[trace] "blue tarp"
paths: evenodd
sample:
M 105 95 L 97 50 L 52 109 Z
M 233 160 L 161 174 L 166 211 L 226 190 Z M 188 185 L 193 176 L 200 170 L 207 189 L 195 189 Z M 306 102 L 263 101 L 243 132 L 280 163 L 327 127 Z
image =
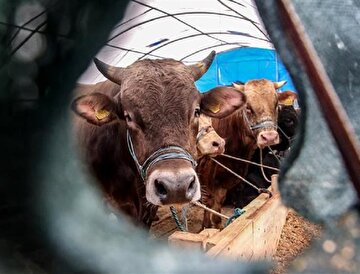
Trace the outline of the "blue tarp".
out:
M 280 89 L 281 91 L 288 90 L 296 91 L 292 81 L 288 72 L 276 53 L 276 51 L 272 49 L 256 48 L 238 48 L 229 51 L 218 53 L 208 71 L 195 83 L 200 92 L 205 92 L 216 86 L 223 85 L 229 85 L 236 81 L 246 82 L 250 80 L 263 78 L 273 81 L 281 81 L 286 80 L 287 84 Z

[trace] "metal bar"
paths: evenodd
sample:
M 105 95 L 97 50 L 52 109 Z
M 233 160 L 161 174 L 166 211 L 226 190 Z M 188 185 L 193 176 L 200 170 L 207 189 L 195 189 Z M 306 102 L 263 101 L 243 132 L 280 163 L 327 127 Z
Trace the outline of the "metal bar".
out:
M 166 14 L 161 16 L 151 18 L 147 20 L 140 22 L 129 27 L 116 34 L 108 40 L 107 42 L 109 42 L 130 30 L 142 25 L 149 23 L 153 21 L 158 20 L 169 17 L 173 16 L 192 15 L 192 14 L 199 15 L 219 15 L 227 17 L 229 17 L 241 20 L 247 20 L 239 16 L 222 13 L 216 12 L 210 12 L 202 11 L 200 12 L 184 12 L 171 14 L 171 16 Z
M 318 99 L 319 104 L 332 134 L 334 138 L 345 164 L 345 166 L 357 192 L 358 198 L 360 198 L 360 147 L 355 133 L 345 111 L 317 54 L 295 10 L 289 0 L 281 0 L 277 2 L 284 29 L 292 40 L 297 52 L 305 67 L 309 79 L 314 89 L 314 92 Z
M 190 57 L 200 52 L 215 48 L 220 47 L 232 45 L 237 45 L 239 48 L 239 43 L 237 42 L 235 43 L 219 44 L 206 47 L 200 49 L 189 54 L 184 57 L 183 57 L 178 61 L 184 61 L 185 59 Z M 244 46 L 243 42 L 240 47 L 242 48 L 247 47 L 249 46 Z
M 208 32 L 207 34 L 197 33 L 199 34 L 194 34 L 186 36 L 181 37 L 170 41 L 166 43 L 159 45 L 158 47 L 151 50 L 145 55 L 142 56 L 138 59 L 141 59 L 152 53 L 157 50 L 161 48 L 169 45 L 176 42 L 190 38 L 201 36 L 209 34 L 214 35 L 239 35 L 237 34 L 226 32 Z M 267 40 L 260 38 L 252 36 L 252 38 L 264 41 L 268 41 Z M 243 46 L 242 45 L 239 41 L 239 46 Z M 226 43 L 222 45 L 227 45 L 227 43 Z
M 214 39 L 221 42 L 226 43 L 226 41 L 224 41 L 215 37 L 212 37 L 212 36 L 208 34 L 203 32 L 192 25 L 186 22 L 171 14 L 165 11 L 149 5 L 145 3 L 140 2 L 136 0 L 132 0 L 132 2 L 134 2 L 152 9 L 156 10 L 165 14 L 171 17 L 185 25 L 191 28 L 196 31 L 206 35 L 210 38 Z
M 25 27 L 25 26 L 39 18 L 41 16 L 45 14 L 46 12 L 46 10 L 45 10 L 41 12 L 27 21 L 22 24 L 21 27 Z M 21 29 L 19 27 L 15 32 L 10 39 L 10 43 L 14 40 L 19 33 Z
M 220 0 L 218 0 L 218 2 L 230 10 L 239 15 L 243 17 L 242 18 L 248 21 L 249 22 L 256 28 L 265 36 L 266 40 L 266 41 L 271 42 L 270 39 L 266 33 L 259 27 L 259 23 L 256 22 L 247 17 L 233 9 Z
M 44 21 L 35 28 L 24 40 L 20 42 L 20 44 L 15 47 L 10 54 L 10 55 L 14 55 L 22 46 L 36 34 L 37 34 L 38 31 L 47 24 L 47 21 Z

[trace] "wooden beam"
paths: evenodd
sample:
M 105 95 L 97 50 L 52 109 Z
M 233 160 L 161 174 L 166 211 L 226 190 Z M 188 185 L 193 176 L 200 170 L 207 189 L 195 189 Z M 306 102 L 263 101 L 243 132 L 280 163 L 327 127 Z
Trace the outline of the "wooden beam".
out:
M 229 226 L 225 228 L 220 232 L 206 241 L 206 250 L 209 250 L 216 246 L 221 242 L 224 247 L 228 244 L 235 238 L 239 236 L 242 232 L 246 230 L 247 227 L 251 225 L 252 217 L 255 213 L 261 209 L 269 198 L 268 194 L 264 193 L 260 195 L 244 208 L 246 212 L 241 216 L 232 222 Z M 215 250 L 214 250 L 208 254 L 213 256 L 217 255 Z
M 269 189 L 273 195 L 270 199 L 267 194 L 261 194 L 248 205 L 244 208 L 246 212 L 222 231 L 211 237 L 206 242 L 207 254 L 214 257 L 219 256 L 225 256 L 237 259 L 241 259 L 249 261 L 262 260 L 271 260 L 276 251 L 281 234 L 282 229 L 285 223 L 288 210 L 282 204 L 278 187 L 278 175 L 273 175 L 271 179 L 272 183 Z
M 220 231 L 218 230 L 220 229 L 213 229 L 209 228 L 211 229 L 205 229 L 199 233 L 193 233 L 177 231 L 173 233 L 173 234 L 169 236 L 168 241 L 169 245 L 183 248 L 187 248 L 200 250 L 204 251 L 205 249 L 205 243 L 208 238 L 213 236 Z
M 280 237 L 282 229 L 285 223 L 287 214 L 287 209 L 282 205 L 279 193 L 275 193 L 270 199 L 267 194 L 263 194 L 254 200 L 245 208 L 246 212 L 246 216 L 241 216 L 230 225 L 220 232 L 206 241 L 207 254 L 214 257 L 221 256 L 225 256 L 240 259 L 245 259 L 249 261 L 255 260 L 270 259 L 275 254 Z

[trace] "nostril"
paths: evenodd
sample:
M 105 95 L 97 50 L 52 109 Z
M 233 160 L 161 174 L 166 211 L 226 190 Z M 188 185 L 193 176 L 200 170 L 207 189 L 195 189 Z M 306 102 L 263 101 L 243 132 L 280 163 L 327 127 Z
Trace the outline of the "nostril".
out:
M 195 184 L 196 180 L 195 182 L 195 177 L 194 175 L 189 185 L 188 190 L 190 191 L 195 188 Z
M 269 132 L 269 133 L 260 134 L 260 141 L 262 141 L 264 143 L 271 143 L 276 142 L 277 139 L 279 135 L 276 133 Z
M 267 139 L 266 135 L 262 134 L 260 136 L 262 140 L 267 141 Z
M 166 196 L 168 192 L 167 191 L 162 181 L 156 179 L 154 182 L 155 189 L 157 194 L 160 196 Z
M 186 193 L 186 198 L 189 200 L 191 200 L 194 196 L 196 192 L 196 181 L 195 176 L 193 176 L 188 186 Z
M 219 147 L 220 145 L 217 141 L 213 141 L 212 144 L 213 147 Z

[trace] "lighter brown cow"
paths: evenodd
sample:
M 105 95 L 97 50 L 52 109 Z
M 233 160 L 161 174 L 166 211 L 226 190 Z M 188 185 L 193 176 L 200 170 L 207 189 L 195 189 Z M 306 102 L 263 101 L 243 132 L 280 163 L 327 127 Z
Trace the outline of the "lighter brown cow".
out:
M 256 148 L 261 148 L 279 143 L 279 136 L 276 129 L 277 121 L 278 104 L 288 98 L 297 95 L 291 92 L 277 92 L 275 91 L 286 83 L 284 82 L 272 82 L 268 80 L 262 79 L 249 81 L 245 84 L 234 84 L 235 88 L 241 93 L 246 94 L 247 99 L 246 108 L 237 111 L 230 116 L 220 120 L 216 119 L 213 120 L 213 126 L 218 134 L 226 140 L 226 150 L 227 154 L 245 159 L 250 160 Z M 208 206 L 220 212 L 222 204 L 225 198 L 227 190 L 242 182 L 224 169 L 208 159 L 205 158 L 201 160 L 197 170 L 200 177 L 203 196 L 203 202 Z M 247 170 L 248 164 L 228 159 L 221 158 L 221 156 L 216 158 L 240 175 L 245 177 Z M 204 227 L 221 227 L 220 218 L 216 216 L 210 216 L 209 212 L 205 212 L 204 219 Z
M 225 140 L 219 136 L 212 126 L 212 122 L 211 117 L 201 114 L 199 118 L 199 129 L 197 137 L 197 146 L 199 157 L 206 156 L 214 157 L 225 152 Z

